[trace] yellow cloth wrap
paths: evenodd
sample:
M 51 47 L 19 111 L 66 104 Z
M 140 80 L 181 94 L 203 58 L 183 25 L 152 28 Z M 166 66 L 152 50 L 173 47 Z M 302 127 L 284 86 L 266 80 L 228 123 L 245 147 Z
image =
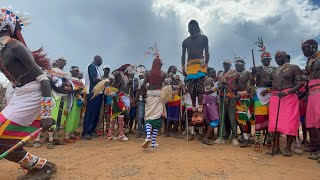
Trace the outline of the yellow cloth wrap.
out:
M 191 59 L 193 60 L 188 60 L 186 71 L 186 72 L 188 75 L 191 74 L 197 74 L 200 70 L 200 72 L 207 73 L 207 69 L 206 66 L 202 67 L 201 68 L 201 64 L 205 64 L 204 59 Z
M 180 101 L 181 99 L 179 95 L 175 94 L 172 100 L 168 101 L 171 102 Z
M 255 107 L 254 110 L 254 114 L 257 115 L 268 115 L 269 113 L 269 106 L 262 106 L 258 107 Z

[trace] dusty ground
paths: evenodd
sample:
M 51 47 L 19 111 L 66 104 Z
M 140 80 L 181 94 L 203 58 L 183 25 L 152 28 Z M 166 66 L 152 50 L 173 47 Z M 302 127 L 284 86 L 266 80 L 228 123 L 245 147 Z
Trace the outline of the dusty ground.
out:
M 281 180 L 288 179 L 302 179 L 307 180 L 312 179 L 316 180 L 320 179 L 320 164 L 308 159 L 308 154 L 304 154 L 300 156 L 295 155 L 289 158 L 281 156 L 272 157 L 265 155 L 266 149 L 261 153 L 255 153 L 252 148 L 243 149 L 239 147 L 235 147 L 230 144 L 208 146 L 196 141 L 188 142 L 182 139 L 168 138 L 161 136 L 158 139 L 159 147 L 157 150 L 143 149 L 141 147 L 142 139 L 131 138 L 129 142 L 112 141 L 110 146 L 103 137 L 89 141 L 78 141 L 74 144 L 63 146 L 59 146 L 52 150 L 47 150 L 45 146 L 38 149 L 34 148 L 28 148 L 33 153 L 45 157 L 54 162 L 58 165 L 58 174 L 56 179 L 126 179 L 188 179 L 192 180 L 209 179 L 277 179 Z M 22 172 L 18 165 L 5 160 L 0 160 L 0 180 L 13 179 L 22 174 Z

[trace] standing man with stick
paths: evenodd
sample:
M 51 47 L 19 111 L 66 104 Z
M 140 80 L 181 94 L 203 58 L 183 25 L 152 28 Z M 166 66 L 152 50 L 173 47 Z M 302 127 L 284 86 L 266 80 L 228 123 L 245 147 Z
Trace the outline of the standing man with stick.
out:
M 272 79 L 272 95 L 270 100 L 269 113 L 269 118 L 268 131 L 273 133 L 274 139 L 272 152 L 268 154 L 272 155 L 281 154 L 281 151 L 279 145 L 279 139 L 280 133 L 287 135 L 287 144 L 285 149 L 283 153 L 284 156 L 292 156 L 291 145 L 294 140 L 295 136 L 298 136 L 299 121 L 299 100 L 296 91 L 300 89 L 304 85 L 297 82 L 297 77 L 302 75 L 301 69 L 296 65 L 289 64 L 287 60 L 287 53 L 283 51 L 276 51 L 275 58 L 276 62 L 279 66 L 273 71 L 271 81 Z
M 227 138 L 226 126 L 224 121 L 227 115 L 231 126 L 232 134 L 232 144 L 236 146 L 240 144 L 239 143 L 237 139 L 237 122 L 235 117 L 236 111 L 236 106 L 235 93 L 237 89 L 236 88 L 236 80 L 239 76 L 238 72 L 235 70 L 231 69 L 231 61 L 226 59 L 223 63 L 223 65 L 224 70 L 219 76 L 219 84 L 218 88 L 220 92 L 219 93 L 220 97 L 219 98 L 219 104 L 220 108 L 219 112 L 224 112 L 221 114 L 221 118 L 222 122 L 220 127 L 222 131 L 222 135 L 221 138 L 217 139 L 214 143 L 219 144 L 224 144 L 229 137 L 229 135 Z
M 209 59 L 210 55 L 209 54 L 209 49 L 208 40 L 207 36 L 203 35 L 203 34 L 199 26 L 197 21 L 191 20 L 188 25 L 188 29 L 190 36 L 183 41 L 182 46 L 182 55 L 181 59 L 182 67 L 182 71 L 188 76 L 186 77 L 187 83 L 187 87 L 191 97 L 193 109 L 193 113 L 192 120 L 193 124 L 199 124 L 203 122 L 202 102 L 204 91 L 204 80 L 206 76 Z M 185 56 L 186 52 L 188 55 L 187 64 L 187 68 L 185 68 L 185 64 L 186 60 Z M 198 112 L 196 109 L 196 100 L 198 97 Z
M 254 104 L 255 126 L 255 141 L 254 150 L 261 153 L 260 142 L 261 131 L 268 129 L 269 113 L 269 103 L 271 95 L 272 82 L 271 79 L 272 73 L 276 68 L 270 65 L 271 57 L 271 53 L 267 52 L 262 40 L 262 38 L 257 38 L 260 40 L 256 44 L 261 48 L 259 52 L 262 52 L 261 57 L 262 66 L 255 67 L 255 63 L 252 69 L 252 73 L 250 78 L 250 82 L 252 86 L 256 86 L 254 98 Z M 271 148 L 272 134 L 267 132 L 267 144 L 268 148 Z M 253 63 L 254 61 L 254 55 L 253 57 Z

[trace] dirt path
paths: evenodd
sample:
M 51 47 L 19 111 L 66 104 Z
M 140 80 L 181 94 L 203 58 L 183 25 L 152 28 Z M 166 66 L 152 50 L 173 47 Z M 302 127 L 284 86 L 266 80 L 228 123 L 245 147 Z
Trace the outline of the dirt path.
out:
M 272 158 L 264 153 L 258 154 L 253 152 L 253 148 L 244 149 L 230 145 L 216 145 L 210 146 L 204 145 L 198 141 L 187 142 L 183 139 L 165 138 L 162 136 L 157 140 L 160 146 L 157 150 L 143 149 L 141 147 L 142 139 L 133 138 L 128 142 L 124 142 L 112 141 L 110 145 L 102 138 L 95 139 L 91 141 L 78 141 L 74 144 L 56 147 L 54 150 L 47 150 L 45 146 L 38 149 L 34 148 L 29 148 L 30 152 L 45 157 L 54 162 L 58 165 L 58 171 L 57 179 L 65 180 L 82 179 L 141 179 L 179 179 L 183 180 L 188 179 L 192 180 L 213 179 L 254 179 L 277 179 L 281 180 L 290 179 L 302 179 L 307 180 L 312 179 L 316 180 L 320 179 L 320 164 L 308 159 L 308 154 L 304 154 L 300 156 L 295 155 L 289 158 L 278 156 Z M 0 180 L 14 179 L 23 173 L 18 165 L 5 160 L 0 160 Z M 264 148 L 264 152 L 268 150 Z

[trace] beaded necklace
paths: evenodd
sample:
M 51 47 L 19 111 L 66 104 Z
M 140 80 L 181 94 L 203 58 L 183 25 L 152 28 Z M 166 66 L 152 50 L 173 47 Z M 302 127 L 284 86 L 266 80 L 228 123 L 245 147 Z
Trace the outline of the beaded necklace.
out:
M 30 72 L 28 71 L 27 71 L 18 77 L 17 79 L 11 75 L 11 74 L 6 68 L 4 65 L 3 58 L 3 51 L 7 44 L 8 44 L 14 41 L 14 39 L 13 38 L 5 37 L 5 36 L 0 38 L 0 48 L 1 52 L 0 57 L 0 67 L 1 73 L 2 71 L 11 83 L 12 81 L 12 86 L 13 88 L 17 87 L 21 87 L 22 85 L 22 83 L 20 81 L 21 78 L 25 76 Z

